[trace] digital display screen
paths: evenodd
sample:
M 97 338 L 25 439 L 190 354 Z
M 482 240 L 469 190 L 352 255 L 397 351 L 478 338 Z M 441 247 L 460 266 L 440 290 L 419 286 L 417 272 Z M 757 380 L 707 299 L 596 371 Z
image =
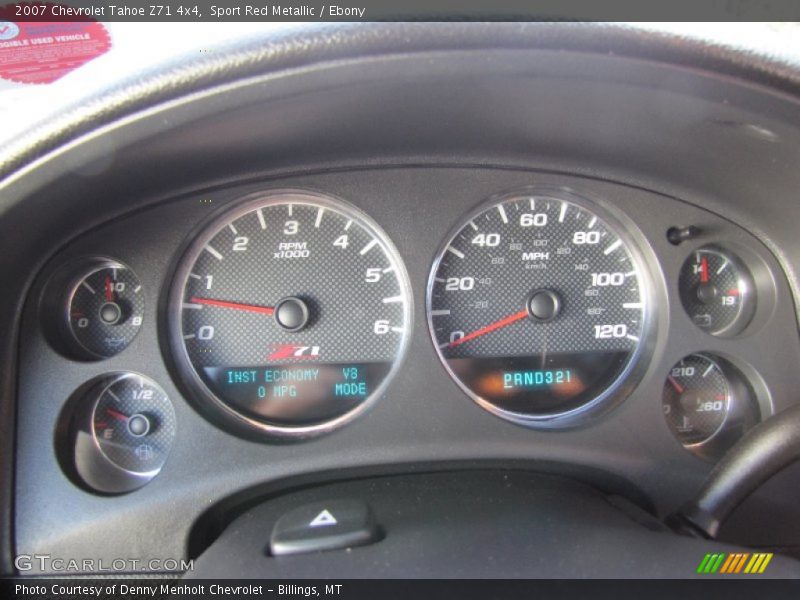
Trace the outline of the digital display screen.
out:
M 612 352 L 593 352 L 550 354 L 544 358 L 536 355 L 524 356 L 459 358 L 448 359 L 448 364 L 460 380 L 476 395 L 504 410 L 512 412 L 532 414 L 560 413 L 580 406 L 596 397 L 596 390 L 609 387 L 626 365 L 629 353 L 624 351 Z
M 572 381 L 572 371 L 569 369 L 559 369 L 557 370 L 542 370 L 512 371 L 503 373 L 503 389 L 531 388 L 569 383 Z
M 388 373 L 392 366 L 391 362 L 373 362 L 369 363 L 292 364 L 246 367 L 231 366 L 219 367 L 204 367 L 205 382 L 215 394 L 237 410 L 254 417 L 268 419 L 272 422 L 299 425 L 334 418 L 349 411 L 370 396 Z

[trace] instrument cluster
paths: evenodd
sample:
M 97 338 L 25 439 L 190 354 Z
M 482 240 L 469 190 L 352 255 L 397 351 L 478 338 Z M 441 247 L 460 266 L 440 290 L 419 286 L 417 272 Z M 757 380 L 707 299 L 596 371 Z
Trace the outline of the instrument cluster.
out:
M 401 253 L 379 223 L 383 215 L 369 215 L 349 199 L 311 189 L 268 187 L 235 198 L 200 221 L 178 247 L 156 307 L 146 304 L 143 282 L 122 256 L 82 256 L 62 262 L 47 277 L 39 301 L 42 328 L 50 346 L 68 360 L 98 364 L 124 354 L 146 322 L 154 322 L 173 383 L 190 405 L 223 431 L 262 442 L 307 440 L 345 426 L 380 401 L 391 402 L 391 382 L 403 368 L 417 320 L 427 326 L 428 343 L 441 363 L 441 377 L 450 377 L 462 394 L 496 417 L 535 430 L 570 430 L 588 427 L 628 399 L 651 367 L 659 342 L 671 335 L 664 302 L 674 305 L 705 339 L 743 340 L 759 327 L 757 314 L 768 314 L 775 299 L 771 271 L 752 249 L 703 234 L 703 226 L 685 225 L 663 233 L 680 258 L 677 279 L 668 281 L 647 235 L 612 199 L 553 185 L 526 185 L 485 198 L 453 223 L 427 266 L 428 281 L 412 281 Z M 59 425 L 60 462 L 76 484 L 99 494 L 121 494 L 143 487 L 161 472 L 180 427 L 171 399 L 159 382 L 136 370 L 109 369 L 86 382 L 66 398 Z M 654 375 L 664 383 L 659 405 L 664 427 L 689 453 L 713 461 L 772 410 L 769 387 L 756 369 L 736 355 L 698 346 L 687 348 L 670 369 Z M 415 306 L 415 290 L 425 298 Z

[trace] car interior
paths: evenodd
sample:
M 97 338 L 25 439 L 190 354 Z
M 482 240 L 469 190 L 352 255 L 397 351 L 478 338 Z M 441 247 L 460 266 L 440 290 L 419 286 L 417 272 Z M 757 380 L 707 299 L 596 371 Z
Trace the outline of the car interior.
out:
M 800 290 L 800 56 L 795 25 L 689 25 L 555 22 L 313 23 L 236 27 L 207 47 L 200 39 L 169 53 L 111 53 L 76 70 L 71 93 L 46 96 L 47 109 L 20 123 L 8 109 L 0 163 L 0 574 L 18 577 L 79 576 L 148 574 L 190 579 L 800 578 L 800 342 L 797 319 Z

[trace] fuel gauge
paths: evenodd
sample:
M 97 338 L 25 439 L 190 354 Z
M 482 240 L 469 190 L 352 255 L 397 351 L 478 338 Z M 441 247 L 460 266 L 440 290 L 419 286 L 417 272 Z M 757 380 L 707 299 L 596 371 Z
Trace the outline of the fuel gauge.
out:
M 680 297 L 685 310 L 695 325 L 713 335 L 722 337 L 735 335 L 743 330 L 751 320 L 755 309 L 756 296 L 752 276 L 739 258 L 729 252 L 711 247 L 706 247 L 696 251 L 687 259 L 682 268 L 679 279 Z
M 81 398 L 77 416 L 74 447 L 74 464 L 80 479 L 94 490 L 106 493 L 120 493 L 134 490 L 144 485 L 158 475 L 168 456 L 175 433 L 175 416 L 173 407 L 165 392 L 154 381 L 134 373 L 124 372 L 105 375 L 87 390 L 85 395 Z

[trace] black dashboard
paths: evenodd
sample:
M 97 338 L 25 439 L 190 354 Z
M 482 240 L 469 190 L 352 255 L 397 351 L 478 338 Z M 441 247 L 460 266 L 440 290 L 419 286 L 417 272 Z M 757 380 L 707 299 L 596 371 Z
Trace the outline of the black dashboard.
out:
M 734 61 L 700 56 L 688 67 L 658 43 L 642 53 L 621 41 L 618 55 L 600 51 L 605 42 L 567 26 L 397 25 L 353 28 L 352 49 L 342 56 L 264 69 L 262 41 L 243 42 L 239 57 L 254 52 L 249 78 L 234 69 L 202 90 L 178 87 L 97 130 L 39 157 L 35 170 L 8 171 L 0 223 L 7 250 L 2 259 L 6 337 L 3 406 L 13 418 L 13 553 L 151 559 L 200 557 L 231 521 L 258 500 L 327 483 L 381 476 L 508 469 L 569 477 L 630 501 L 662 520 L 695 494 L 719 458 L 758 423 L 797 404 L 800 356 L 797 328 L 798 103 L 787 78 L 780 84 L 744 75 Z M 796 465 L 770 480 L 735 513 L 719 539 L 797 555 L 800 542 Z M 391 45 L 405 34 L 416 38 L 414 46 Z

